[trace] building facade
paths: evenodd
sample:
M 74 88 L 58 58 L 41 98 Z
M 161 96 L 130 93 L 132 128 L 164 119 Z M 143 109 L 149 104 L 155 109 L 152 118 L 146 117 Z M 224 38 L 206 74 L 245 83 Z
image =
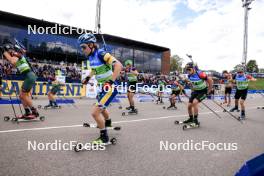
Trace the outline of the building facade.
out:
M 61 61 L 80 64 L 84 57 L 81 53 L 77 43 L 77 39 L 81 31 L 91 32 L 91 31 L 50 22 L 40 20 L 0 11 L 0 41 L 1 45 L 6 39 L 15 38 L 22 42 L 26 47 L 28 51 L 28 57 L 32 59 L 33 58 L 41 61 L 50 60 L 60 62 Z M 170 65 L 170 49 L 165 47 L 149 44 L 112 35 L 103 34 L 106 44 L 106 49 L 123 63 L 127 59 L 133 60 L 135 66 L 140 72 L 151 73 L 155 73 L 160 72 L 164 74 L 168 74 Z M 62 34 L 62 29 L 68 29 L 71 28 L 71 34 Z M 103 47 L 101 35 L 97 35 L 98 42 L 100 47 Z M 56 31 L 52 29 L 58 29 Z

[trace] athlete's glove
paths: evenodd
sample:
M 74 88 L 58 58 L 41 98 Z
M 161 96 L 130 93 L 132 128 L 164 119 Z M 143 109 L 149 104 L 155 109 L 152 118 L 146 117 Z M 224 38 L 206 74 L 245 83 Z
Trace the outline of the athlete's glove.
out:
M 82 82 L 82 84 L 86 84 L 84 85 L 88 84 L 88 83 L 90 79 L 90 77 L 88 75 Z

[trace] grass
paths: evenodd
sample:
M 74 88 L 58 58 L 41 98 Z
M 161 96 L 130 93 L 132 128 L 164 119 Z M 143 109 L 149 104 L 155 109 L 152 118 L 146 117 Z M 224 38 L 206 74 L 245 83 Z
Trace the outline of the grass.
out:
M 264 78 L 259 78 L 259 80 L 258 78 L 256 82 L 250 82 L 249 85 L 249 90 L 264 90 Z

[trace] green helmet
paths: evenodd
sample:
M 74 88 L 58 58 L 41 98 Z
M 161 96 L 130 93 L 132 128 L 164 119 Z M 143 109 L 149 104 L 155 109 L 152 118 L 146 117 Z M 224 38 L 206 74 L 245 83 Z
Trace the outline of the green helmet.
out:
M 236 68 L 236 72 L 244 72 L 245 69 L 243 65 L 238 65 Z
M 125 61 L 125 66 L 129 65 L 133 65 L 133 61 L 129 59 Z

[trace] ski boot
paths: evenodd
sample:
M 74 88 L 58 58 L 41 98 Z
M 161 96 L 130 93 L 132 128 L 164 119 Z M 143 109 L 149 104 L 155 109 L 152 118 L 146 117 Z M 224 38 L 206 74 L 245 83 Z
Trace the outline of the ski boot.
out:
M 44 106 L 44 109 L 47 109 L 53 106 L 54 105 L 49 104 L 49 105 Z
M 137 114 L 137 110 L 134 108 L 129 111 L 127 112 L 130 114 Z
M 131 106 L 127 107 L 126 106 L 126 110 L 131 110 Z
M 189 117 L 189 119 L 182 121 L 178 121 L 177 119 L 174 123 L 177 125 L 182 124 L 188 124 L 193 123 L 194 120 L 193 117 Z
M 171 106 L 167 107 L 167 110 L 176 109 L 178 108 L 174 105 L 169 105 Z
M 112 127 L 112 124 L 111 119 L 107 119 L 106 121 L 105 119 L 105 127 L 107 128 L 108 127 Z
M 239 119 L 241 120 L 245 120 L 246 117 L 245 112 L 241 111 L 241 114 Z
M 59 108 L 61 107 L 56 104 L 51 107 L 55 109 Z
M 230 112 L 234 112 L 235 111 L 239 112 L 240 111 L 237 107 L 233 107 L 235 108 L 230 109 Z
M 39 114 L 36 108 L 32 107 L 31 110 L 33 116 L 38 117 L 39 117 Z
M 100 137 L 92 141 L 92 145 L 98 145 L 105 144 L 109 142 L 109 138 L 106 130 L 101 130 L 100 135 Z

